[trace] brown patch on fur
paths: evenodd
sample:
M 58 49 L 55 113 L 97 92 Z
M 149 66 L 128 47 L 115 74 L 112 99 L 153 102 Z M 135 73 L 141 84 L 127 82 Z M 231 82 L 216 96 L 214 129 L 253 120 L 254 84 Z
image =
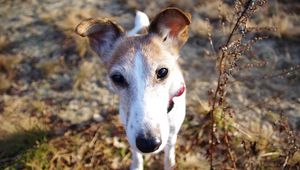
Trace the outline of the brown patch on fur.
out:
M 121 62 L 125 60 L 128 61 L 133 61 L 133 58 L 136 51 L 137 43 L 136 37 L 125 37 L 118 43 L 117 43 L 115 48 L 112 54 L 111 59 L 107 65 L 109 70 L 110 70 L 112 66 L 118 63 L 123 63 Z
M 140 35 L 142 36 L 126 37 L 119 42 L 116 46 L 112 55 L 112 57 L 109 63 L 108 64 L 108 69 L 112 69 L 110 68 L 115 64 L 124 62 L 125 59 L 127 63 L 128 62 L 133 62 L 134 58 L 135 55 L 137 51 L 141 51 L 141 54 L 142 52 L 144 58 L 144 62 L 148 62 L 152 59 L 155 58 L 156 60 L 160 58 L 158 57 L 164 58 L 161 54 L 161 44 L 158 43 L 159 39 L 152 35 Z
M 145 60 L 149 61 L 151 59 L 159 59 L 161 55 L 160 56 L 161 52 L 161 46 L 156 42 L 155 37 L 151 36 L 153 37 L 148 36 L 151 37 L 146 40 L 148 41 L 144 41 L 141 47 L 141 50 L 144 55 L 145 59 Z
M 123 28 L 114 22 L 106 18 L 100 19 L 89 18 L 84 20 L 79 24 L 78 24 L 76 28 L 75 27 L 75 32 L 79 35 L 83 37 L 92 35 L 93 34 L 101 32 L 105 32 L 109 31 L 114 30 L 117 32 L 122 33 L 124 32 Z

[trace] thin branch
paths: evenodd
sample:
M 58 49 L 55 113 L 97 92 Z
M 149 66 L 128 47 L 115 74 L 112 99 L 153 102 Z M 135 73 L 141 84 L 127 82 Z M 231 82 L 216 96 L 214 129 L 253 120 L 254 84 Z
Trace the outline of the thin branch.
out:
M 223 64 L 225 64 L 226 58 L 225 52 L 223 48 L 222 53 L 222 54 L 219 65 L 219 73 L 217 86 L 215 91 L 212 104 L 212 108 L 210 112 L 211 120 L 211 131 L 210 150 L 210 164 L 211 168 L 209 169 L 213 169 L 213 154 L 214 140 L 215 126 L 214 113 L 216 105 L 217 100 L 217 96 L 221 88 L 222 75 L 224 74 L 224 69 Z M 251 6 L 252 2 L 252 0 L 248 0 L 246 3 L 243 11 L 236 22 L 234 27 L 229 35 L 225 45 L 225 49 L 228 46 L 233 36 L 235 31 L 236 31 L 245 15 Z

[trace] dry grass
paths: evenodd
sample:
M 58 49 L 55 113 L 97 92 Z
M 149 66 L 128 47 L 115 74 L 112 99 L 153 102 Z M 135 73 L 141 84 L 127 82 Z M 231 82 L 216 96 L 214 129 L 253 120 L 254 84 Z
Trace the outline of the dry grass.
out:
M 2 35 L 0 35 L 0 51 L 1 51 L 6 47 L 8 42 L 8 38 L 6 36 Z
M 47 138 L 48 131 L 49 129 L 44 125 L 35 117 L 29 117 L 23 114 L 18 114 L 14 113 L 14 114 L 5 115 L 1 115 L 0 120 L 2 124 L 0 128 L 0 158 L 1 164 L 0 162 L 2 168 L 11 163 L 17 162 L 21 155 L 28 152 L 28 150 L 36 148 L 34 147 L 41 142 L 44 142 Z M 16 122 L 20 122 L 17 125 Z
M 8 80 L 6 75 L 4 74 L 0 74 L 0 83 L 1 81 L 0 89 L 0 93 L 4 93 L 5 92 L 11 87 L 11 81 Z
M 299 147 L 299 108 L 299 77 L 298 73 L 299 67 L 299 14 L 296 9 L 300 4 L 296 1 L 291 1 L 292 6 L 285 2 L 271 1 L 246 21 L 246 26 L 253 29 L 251 35 L 243 37 L 240 30 L 236 31 L 231 41 L 224 50 L 225 39 L 231 31 L 238 16 L 232 2 L 212 1 L 154 1 L 144 4 L 136 0 L 130 0 L 127 4 L 120 6 L 118 1 L 91 1 L 83 2 L 77 1 L 70 4 L 63 1 L 51 4 L 45 2 L 33 1 L 22 2 L 28 14 L 21 17 L 17 10 L 20 6 L 6 2 L 0 7 L 0 11 L 7 11 L 7 18 L 2 18 L 5 23 L 1 29 L 4 33 L 0 38 L 0 123 L 0 168 L 13 169 L 125 169 L 129 167 L 131 155 L 127 141 L 117 113 L 117 103 L 106 88 L 103 67 L 87 47 L 87 42 L 72 32 L 81 19 L 91 17 L 111 17 L 129 28 L 133 22 L 134 8 L 145 10 L 151 17 L 164 6 L 175 4 L 193 13 L 193 21 L 191 27 L 191 37 L 183 50 L 181 62 L 188 85 L 187 116 L 179 134 L 176 149 L 177 169 L 208 169 L 213 166 L 218 169 L 299 169 L 300 156 Z M 231 55 L 221 68 L 234 68 L 224 89 L 218 93 L 222 98 L 214 110 L 214 116 L 210 117 L 212 103 L 211 94 L 217 85 L 217 73 L 221 61 L 218 55 L 222 54 L 222 50 Z M 163 154 L 145 157 L 145 169 L 161 169 L 163 165 Z M 216 147 L 210 150 L 210 118 L 213 118 L 216 132 L 213 137 Z M 261 36 L 261 32 L 269 36 L 270 40 L 250 42 L 254 35 Z M 238 63 L 232 56 L 238 52 L 242 53 Z M 276 32 L 260 28 L 276 26 Z M 99 114 L 102 119 L 94 121 L 92 115 Z M 209 162 L 210 153 L 214 154 L 213 165 Z M 243 45 L 248 42 L 251 46 L 250 50 Z M 242 36 L 243 42 L 235 41 Z M 289 68 L 295 68 L 292 72 Z M 290 120 L 285 120 L 285 116 Z
M 95 64 L 89 61 L 82 61 L 84 62 L 80 65 L 77 75 L 75 76 L 73 88 L 78 89 L 83 85 L 84 85 L 85 82 L 88 82 L 89 78 L 91 78 L 95 73 Z

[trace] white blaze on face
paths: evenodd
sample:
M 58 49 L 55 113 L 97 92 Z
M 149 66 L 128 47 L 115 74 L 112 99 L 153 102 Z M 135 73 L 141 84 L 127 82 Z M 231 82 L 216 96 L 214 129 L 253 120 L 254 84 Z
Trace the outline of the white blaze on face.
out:
M 142 54 L 139 52 L 137 52 L 134 59 L 132 71 L 132 78 L 130 84 L 130 96 L 128 99 L 130 104 L 129 108 L 128 121 L 126 127 L 126 132 L 131 146 L 136 149 L 136 145 L 135 142 L 136 138 L 139 133 L 150 133 L 161 138 L 162 144 L 160 148 L 156 152 L 160 151 L 164 147 L 167 142 L 169 131 L 169 126 L 167 113 L 167 109 L 169 97 L 169 87 L 165 87 L 168 83 L 161 84 L 152 82 L 156 79 L 155 70 L 150 69 L 152 66 L 146 64 Z

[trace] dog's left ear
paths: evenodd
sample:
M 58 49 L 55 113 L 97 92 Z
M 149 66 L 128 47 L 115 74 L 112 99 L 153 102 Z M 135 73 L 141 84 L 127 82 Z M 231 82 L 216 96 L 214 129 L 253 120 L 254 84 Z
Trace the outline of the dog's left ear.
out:
M 110 54 L 114 47 L 118 39 L 124 35 L 124 31 L 123 28 L 116 23 L 110 20 L 106 19 L 96 19 L 90 18 L 85 20 L 84 20 L 75 28 L 75 32 L 79 35 L 83 37 L 88 37 L 90 44 L 91 48 L 97 53 L 105 64 L 111 59 L 109 54 Z
M 191 22 L 191 15 L 190 13 L 186 13 L 181 10 L 177 8 L 166 8 L 166 9 L 159 13 L 154 19 L 151 23 L 149 27 L 149 33 L 154 33 L 159 35 L 162 39 L 162 41 L 164 41 L 179 50 L 184 44 L 187 40 L 188 38 L 189 26 Z

